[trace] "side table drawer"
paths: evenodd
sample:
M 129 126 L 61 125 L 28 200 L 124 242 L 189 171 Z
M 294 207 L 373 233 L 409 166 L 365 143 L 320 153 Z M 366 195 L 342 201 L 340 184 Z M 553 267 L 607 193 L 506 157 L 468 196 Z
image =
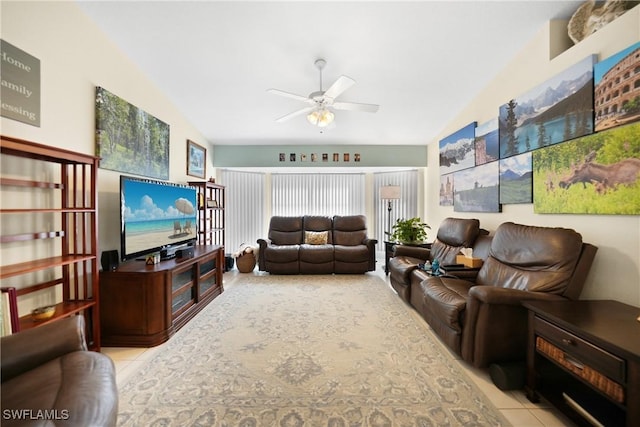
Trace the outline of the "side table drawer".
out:
M 625 361 L 614 355 L 570 333 L 536 316 L 534 322 L 534 329 L 536 334 L 542 337 L 567 354 L 572 359 L 577 359 L 577 362 L 583 364 L 620 384 L 626 384 L 626 376 Z

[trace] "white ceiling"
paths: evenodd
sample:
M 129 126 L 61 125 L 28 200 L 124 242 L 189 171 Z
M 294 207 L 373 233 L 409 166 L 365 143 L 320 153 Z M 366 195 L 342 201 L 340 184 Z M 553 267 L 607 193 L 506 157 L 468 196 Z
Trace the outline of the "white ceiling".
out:
M 314 0 L 293 2 L 248 1 L 80 1 L 79 5 L 107 35 L 168 97 L 195 127 L 213 144 L 324 144 L 331 145 L 356 144 L 415 145 L 430 142 L 443 128 L 550 19 L 569 18 L 583 1 L 483 1 L 335 2 Z M 301 102 L 267 93 L 268 87 L 305 95 L 319 89 L 319 74 L 313 63 L 318 57 L 327 61 L 323 76 L 325 91 L 341 73 L 354 79 L 357 83 L 337 99 L 343 101 L 380 104 L 378 113 L 336 111 L 335 126 L 323 132 L 309 124 L 303 115 L 283 123 L 276 123 L 275 119 L 304 106 Z

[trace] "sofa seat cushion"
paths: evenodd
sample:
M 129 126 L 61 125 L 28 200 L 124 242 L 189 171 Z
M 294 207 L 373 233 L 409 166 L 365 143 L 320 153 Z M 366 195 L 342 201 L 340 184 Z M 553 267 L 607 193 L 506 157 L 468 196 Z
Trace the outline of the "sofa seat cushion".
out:
M 368 247 L 364 245 L 350 246 L 338 245 L 334 245 L 334 258 L 336 262 L 359 263 L 368 263 L 370 256 L 370 252 Z
M 299 258 L 300 262 L 303 262 L 317 264 L 330 262 L 332 263 L 334 259 L 334 246 L 329 244 L 320 245 L 312 244 L 301 244 L 299 250 Z
M 299 245 L 295 244 L 293 245 L 271 245 L 266 248 L 264 252 L 264 257 L 267 262 L 276 263 L 282 263 L 297 262 L 299 255 Z
M 462 324 L 464 312 L 466 308 L 467 299 L 471 283 L 464 280 L 438 277 L 432 277 L 425 280 L 420 284 L 423 294 L 424 311 L 432 318 L 436 318 L 450 328 L 459 333 L 462 331 Z
M 25 409 L 49 411 L 55 410 L 54 414 L 59 418 L 55 420 L 55 426 L 97 426 L 116 425 L 118 394 L 114 374 L 115 368 L 111 359 L 100 353 L 85 351 L 76 351 L 50 361 L 7 381 L 2 383 L 2 410 L 14 410 Z M 2 426 L 24 425 L 24 419 L 2 419 Z M 53 425 L 50 421 L 38 420 L 30 425 L 38 426 Z

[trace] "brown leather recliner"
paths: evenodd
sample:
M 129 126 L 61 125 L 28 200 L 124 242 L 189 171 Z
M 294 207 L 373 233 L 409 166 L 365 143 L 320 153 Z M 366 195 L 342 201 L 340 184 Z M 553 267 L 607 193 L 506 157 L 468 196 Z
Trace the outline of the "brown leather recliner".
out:
M 399 296 L 409 303 L 412 275 L 419 265 L 427 260 L 433 262 L 436 258 L 441 265 L 456 263 L 456 257 L 462 248 L 471 247 L 481 233 L 478 219 L 445 218 L 438 229 L 437 236 L 430 248 L 415 247 L 403 245 L 394 245 L 394 255 L 389 261 L 390 283 Z
M 357 274 L 375 270 L 375 246 L 378 240 L 367 238 L 366 218 L 362 215 L 355 215 L 353 216 L 334 216 L 333 221 L 333 236 L 335 263 L 335 273 L 350 274 Z
M 517 362 L 525 360 L 527 337 L 527 310 L 521 305 L 523 301 L 540 299 L 547 300 L 578 299 L 598 248 L 582 241 L 580 234 L 571 229 L 529 226 L 508 222 L 500 225 L 493 236 L 488 257 L 479 271 L 475 283 L 451 277 L 429 277 L 412 290 L 413 295 L 421 294 L 422 304 L 417 310 L 442 340 L 465 360 L 477 367 L 486 367 L 493 363 Z
M 103 354 L 87 350 L 84 331 L 84 316 L 72 316 L 58 321 L 4 337 L 1 341 L 1 405 L 3 426 L 33 425 L 80 426 L 116 426 L 118 411 L 118 394 L 114 364 L 110 358 Z M 39 413 L 56 419 L 49 421 L 28 419 Z

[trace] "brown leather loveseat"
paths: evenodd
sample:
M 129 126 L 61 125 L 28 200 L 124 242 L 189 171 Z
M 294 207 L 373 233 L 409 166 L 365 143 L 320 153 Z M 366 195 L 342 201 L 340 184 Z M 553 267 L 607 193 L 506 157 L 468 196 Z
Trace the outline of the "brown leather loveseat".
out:
M 87 350 L 84 332 L 84 316 L 74 316 L 5 337 L 1 339 L 1 398 L 2 418 L 0 423 L 3 427 L 27 425 L 32 426 L 90 426 L 95 427 L 116 425 L 118 408 L 118 391 L 116 385 L 114 364 L 108 356 Z
M 259 270 L 275 274 L 327 274 L 336 273 L 361 274 L 375 269 L 375 247 L 377 240 L 367 238 L 366 218 L 362 215 L 328 217 L 324 216 L 303 216 L 295 217 L 275 216 L 271 218 L 267 239 L 258 239 L 259 251 L 258 260 Z
M 460 355 L 462 359 L 477 367 L 486 367 L 492 364 L 525 361 L 527 337 L 527 311 L 521 304 L 528 300 L 549 300 L 578 299 L 597 250 L 595 246 L 583 242 L 580 234 L 571 229 L 530 226 L 508 222 L 500 225 L 492 238 L 488 256 L 473 282 L 453 277 L 430 277 L 412 286 L 411 293 L 412 304 L 447 346 Z

